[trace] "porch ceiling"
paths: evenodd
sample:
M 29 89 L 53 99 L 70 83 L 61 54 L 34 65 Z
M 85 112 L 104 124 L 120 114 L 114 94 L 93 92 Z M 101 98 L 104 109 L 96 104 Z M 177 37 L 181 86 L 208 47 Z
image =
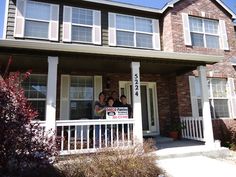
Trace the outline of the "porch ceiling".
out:
M 131 65 L 130 67 L 132 61 L 140 61 L 140 72 L 144 74 L 162 74 L 175 73 L 180 74 L 196 69 L 196 67 L 203 63 L 178 62 L 174 61 L 158 61 L 152 60 L 136 59 L 120 57 L 104 56 L 85 55 L 79 54 L 81 55 L 63 55 L 59 56 L 59 60 L 58 69 L 59 73 L 70 74 L 85 73 L 89 74 L 90 73 L 131 73 Z M 2 70 L 6 67 L 9 56 L 13 56 L 13 61 L 10 67 L 10 71 L 25 71 L 29 69 L 33 69 L 33 73 L 47 73 L 48 64 L 47 59 L 48 55 L 34 55 L 14 53 L 4 54 L 0 53 L 0 70 Z
M 32 69 L 37 72 L 47 71 L 47 56 L 59 56 L 59 72 L 64 73 L 93 72 L 100 72 L 130 73 L 130 63 L 133 61 L 139 61 L 141 64 L 141 73 L 160 74 L 174 73 L 181 74 L 193 70 L 198 66 L 217 62 L 223 59 L 223 56 L 215 56 L 181 53 L 174 53 L 159 51 L 134 49 L 98 46 L 75 44 L 66 44 L 43 42 L 8 40 L 0 40 L 0 65 L 6 65 L 7 59 L 12 54 L 14 61 L 11 67 L 14 70 L 19 70 Z

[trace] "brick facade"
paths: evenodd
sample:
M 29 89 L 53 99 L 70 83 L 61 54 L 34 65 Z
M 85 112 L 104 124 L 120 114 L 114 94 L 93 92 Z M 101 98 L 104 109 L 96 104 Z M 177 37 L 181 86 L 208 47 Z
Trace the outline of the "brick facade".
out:
M 218 3 L 210 0 L 182 0 L 175 4 L 173 8 L 168 10 L 165 14 L 163 21 L 163 31 L 168 31 L 168 33 L 163 33 L 162 36 L 163 40 L 162 43 L 164 51 L 191 53 L 213 55 L 224 55 L 224 59 L 220 62 L 213 65 L 207 65 L 207 73 L 208 77 L 227 78 L 235 78 L 235 85 L 236 83 L 236 68 L 231 65 L 230 60 L 231 56 L 236 56 L 236 37 L 235 32 L 236 30 L 232 21 L 230 14 L 223 9 Z M 186 46 L 184 43 L 183 26 L 181 13 L 186 13 L 193 16 L 212 19 L 220 20 L 224 20 L 226 24 L 227 33 L 230 50 L 228 51 L 224 51 L 220 49 L 212 49 L 200 47 L 190 46 Z M 178 105 L 179 112 L 180 116 L 191 116 L 191 106 L 188 76 L 193 75 L 198 76 L 198 72 L 196 70 L 194 71 L 176 78 L 177 87 Z M 214 135 L 216 139 L 222 139 L 222 128 L 228 128 L 229 126 L 236 125 L 235 120 L 229 119 L 221 119 L 219 120 L 213 120 Z

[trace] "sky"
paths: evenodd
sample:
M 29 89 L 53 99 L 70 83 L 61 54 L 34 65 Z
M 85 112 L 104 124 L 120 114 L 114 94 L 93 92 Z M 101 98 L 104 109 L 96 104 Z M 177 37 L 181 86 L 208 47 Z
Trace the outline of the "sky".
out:
M 113 0 L 115 1 L 127 3 L 132 4 L 143 6 L 155 8 L 161 9 L 166 3 L 170 1 L 171 0 Z M 5 10 L 5 0 L 0 0 L 0 38 L 2 37 L 3 29 L 4 20 Z M 228 7 L 236 13 L 236 1 L 234 0 L 222 0 Z

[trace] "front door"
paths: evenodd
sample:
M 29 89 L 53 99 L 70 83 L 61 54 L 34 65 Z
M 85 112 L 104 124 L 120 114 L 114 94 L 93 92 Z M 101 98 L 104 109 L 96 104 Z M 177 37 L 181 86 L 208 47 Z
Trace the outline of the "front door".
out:
M 159 125 L 158 116 L 157 103 L 156 84 L 155 82 L 141 82 L 141 95 L 142 115 L 142 119 L 143 133 L 144 135 L 159 134 Z M 131 104 L 132 106 L 132 87 L 131 82 L 125 81 L 120 81 L 119 84 L 120 91 L 120 95 L 124 94 L 125 95 L 127 96 L 127 99 L 130 105 Z

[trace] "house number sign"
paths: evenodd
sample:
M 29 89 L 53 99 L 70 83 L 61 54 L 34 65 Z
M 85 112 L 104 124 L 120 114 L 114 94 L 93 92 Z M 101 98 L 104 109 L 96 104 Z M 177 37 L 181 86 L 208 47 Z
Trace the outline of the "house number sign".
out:
M 135 74 L 134 75 L 134 94 L 137 96 L 139 96 L 140 91 L 139 86 L 139 77 L 137 73 Z

